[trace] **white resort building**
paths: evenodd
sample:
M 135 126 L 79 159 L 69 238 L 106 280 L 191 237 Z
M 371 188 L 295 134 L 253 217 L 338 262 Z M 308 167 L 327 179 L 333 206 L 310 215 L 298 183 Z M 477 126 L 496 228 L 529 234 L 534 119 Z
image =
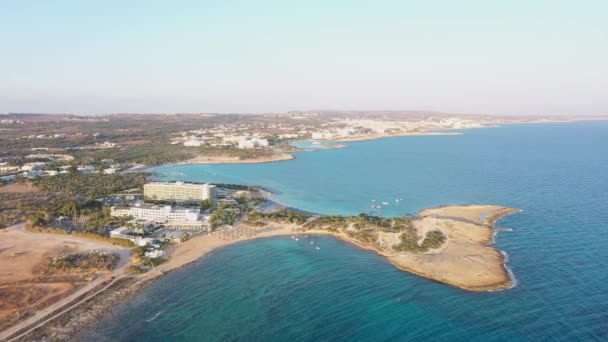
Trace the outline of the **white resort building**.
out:
M 249 149 L 265 147 L 269 145 L 268 140 L 254 137 L 250 138 L 241 138 L 238 142 L 238 148 L 243 149 Z
M 200 209 L 182 208 L 175 208 L 169 205 L 161 206 L 138 203 L 131 207 L 111 206 L 111 216 L 116 217 L 131 217 L 143 220 L 161 222 L 168 227 L 176 229 L 183 229 L 187 230 L 194 229 L 199 229 L 207 226 L 209 217 L 201 214 Z
M 214 200 L 216 189 L 215 185 L 207 184 L 199 184 L 179 182 L 152 182 L 144 185 L 144 199 L 153 200 L 173 201 L 180 203 L 199 203 L 203 200 L 210 199 Z

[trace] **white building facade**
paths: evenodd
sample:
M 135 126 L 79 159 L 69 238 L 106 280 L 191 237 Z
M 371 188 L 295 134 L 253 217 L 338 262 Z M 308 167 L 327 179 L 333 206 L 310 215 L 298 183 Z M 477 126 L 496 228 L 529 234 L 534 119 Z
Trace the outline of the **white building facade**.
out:
M 116 217 L 131 217 L 142 220 L 161 222 L 167 226 L 179 229 L 194 229 L 201 228 L 207 225 L 208 217 L 201 215 L 200 209 L 184 208 L 175 208 L 169 205 L 164 206 L 160 206 L 137 203 L 132 207 L 111 206 L 111 216 Z
M 144 197 L 149 200 L 153 200 L 172 201 L 180 203 L 198 203 L 204 200 L 211 199 L 212 201 L 215 197 L 216 189 L 215 185 L 207 184 L 198 184 L 179 182 L 152 182 L 144 185 Z

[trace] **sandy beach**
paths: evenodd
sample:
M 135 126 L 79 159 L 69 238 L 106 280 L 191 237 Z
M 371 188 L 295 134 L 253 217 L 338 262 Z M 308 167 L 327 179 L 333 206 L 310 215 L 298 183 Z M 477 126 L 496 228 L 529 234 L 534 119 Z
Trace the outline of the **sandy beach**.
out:
M 266 157 L 250 159 L 240 159 L 236 157 L 216 157 L 202 156 L 196 157 L 176 164 L 241 164 L 264 163 L 275 162 L 288 160 L 295 159 L 295 156 L 287 153 L 275 153 L 271 155 Z
M 487 205 L 462 205 L 433 208 L 421 211 L 415 222 L 416 230 L 423 235 L 432 230 L 439 230 L 447 236 L 447 242 L 440 248 L 421 253 L 396 252 L 391 246 L 399 241 L 398 233 L 381 233 L 376 244 L 366 244 L 352 238 L 342 231 L 334 232 L 317 229 L 312 230 L 293 224 L 281 224 L 273 223 L 261 228 L 254 228 L 241 224 L 229 229 L 217 231 L 207 235 L 200 235 L 174 247 L 169 253 L 169 260 L 142 277 L 152 278 L 200 259 L 215 249 L 241 242 L 254 239 L 297 234 L 317 234 L 330 235 L 364 249 L 374 251 L 384 256 L 399 269 L 427 278 L 467 290 L 476 291 L 494 290 L 507 288 L 512 285 L 512 281 L 504 263 L 506 259 L 500 251 L 490 246 L 493 240 L 494 231 L 493 226 L 497 220 L 507 215 L 518 211 L 517 209 Z
M 332 139 L 324 140 L 319 141 L 326 142 L 348 142 L 367 141 L 388 138 L 394 137 L 411 136 L 458 136 L 463 135 L 463 133 L 457 132 L 446 132 L 424 131 L 419 132 L 410 132 L 398 134 L 377 134 L 362 136 L 349 137 Z
M 261 228 L 255 228 L 249 227 L 243 224 L 240 224 L 232 228 L 220 230 L 207 234 L 196 236 L 184 242 L 173 247 L 168 253 L 169 261 L 158 266 L 152 271 L 142 275 L 142 278 L 153 278 L 163 274 L 174 269 L 182 267 L 198 260 L 214 250 L 230 245 L 244 241 L 267 237 L 291 235 L 301 233 L 297 225 L 278 224 L 274 224 Z
M 341 149 L 350 147 L 348 145 L 340 144 L 334 144 L 332 145 L 322 145 L 319 147 L 317 147 L 317 149 L 322 150 Z

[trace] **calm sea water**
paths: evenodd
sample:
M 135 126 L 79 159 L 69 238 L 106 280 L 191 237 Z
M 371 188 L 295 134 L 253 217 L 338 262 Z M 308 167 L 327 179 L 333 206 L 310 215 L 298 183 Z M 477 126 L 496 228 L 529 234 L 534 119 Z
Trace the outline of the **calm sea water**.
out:
M 199 262 L 172 273 L 149 286 L 83 338 L 92 339 L 158 341 L 185 340 L 218 341 L 234 340 L 289 341 L 346 340 L 449 340 L 453 341 L 556 340 L 608 340 L 608 122 L 522 125 L 465 131 L 465 136 L 425 137 L 406 137 L 348 144 L 349 148 L 296 154 L 298 159 L 286 162 L 252 165 L 183 165 L 158 168 L 156 172 L 164 179 L 240 183 L 264 186 L 277 192 L 275 199 L 287 205 L 319 213 L 356 214 L 370 209 L 370 199 L 392 203 L 378 213 L 389 216 L 414 213 L 423 208 L 447 204 L 486 203 L 517 207 L 524 211 L 500 220 L 499 226 L 513 228 L 497 235 L 496 246 L 509 254 L 509 266 L 517 278 L 517 286 L 506 291 L 471 293 L 398 271 L 381 257 L 327 237 L 316 237 L 317 251 L 304 239 L 297 242 L 283 237 L 242 243 L 219 250 Z

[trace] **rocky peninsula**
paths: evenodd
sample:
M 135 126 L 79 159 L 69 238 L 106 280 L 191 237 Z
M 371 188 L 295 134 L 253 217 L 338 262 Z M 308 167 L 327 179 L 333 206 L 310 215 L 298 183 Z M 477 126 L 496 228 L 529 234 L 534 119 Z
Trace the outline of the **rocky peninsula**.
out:
M 505 264 L 505 256 L 498 250 L 492 247 L 495 222 L 504 216 L 517 212 L 517 209 L 491 205 L 454 205 L 423 210 L 413 217 L 384 218 L 364 215 L 354 216 L 311 216 L 299 213 L 291 214 L 286 211 L 271 213 L 250 215 L 230 230 L 219 230 L 210 234 L 198 236 L 176 246 L 170 253 L 169 261 L 144 276 L 154 277 L 197 260 L 215 249 L 247 240 L 285 235 L 298 236 L 304 234 L 328 234 L 364 249 L 373 251 L 383 256 L 397 268 L 423 277 L 470 291 L 481 291 L 505 289 L 513 285 L 513 280 Z

